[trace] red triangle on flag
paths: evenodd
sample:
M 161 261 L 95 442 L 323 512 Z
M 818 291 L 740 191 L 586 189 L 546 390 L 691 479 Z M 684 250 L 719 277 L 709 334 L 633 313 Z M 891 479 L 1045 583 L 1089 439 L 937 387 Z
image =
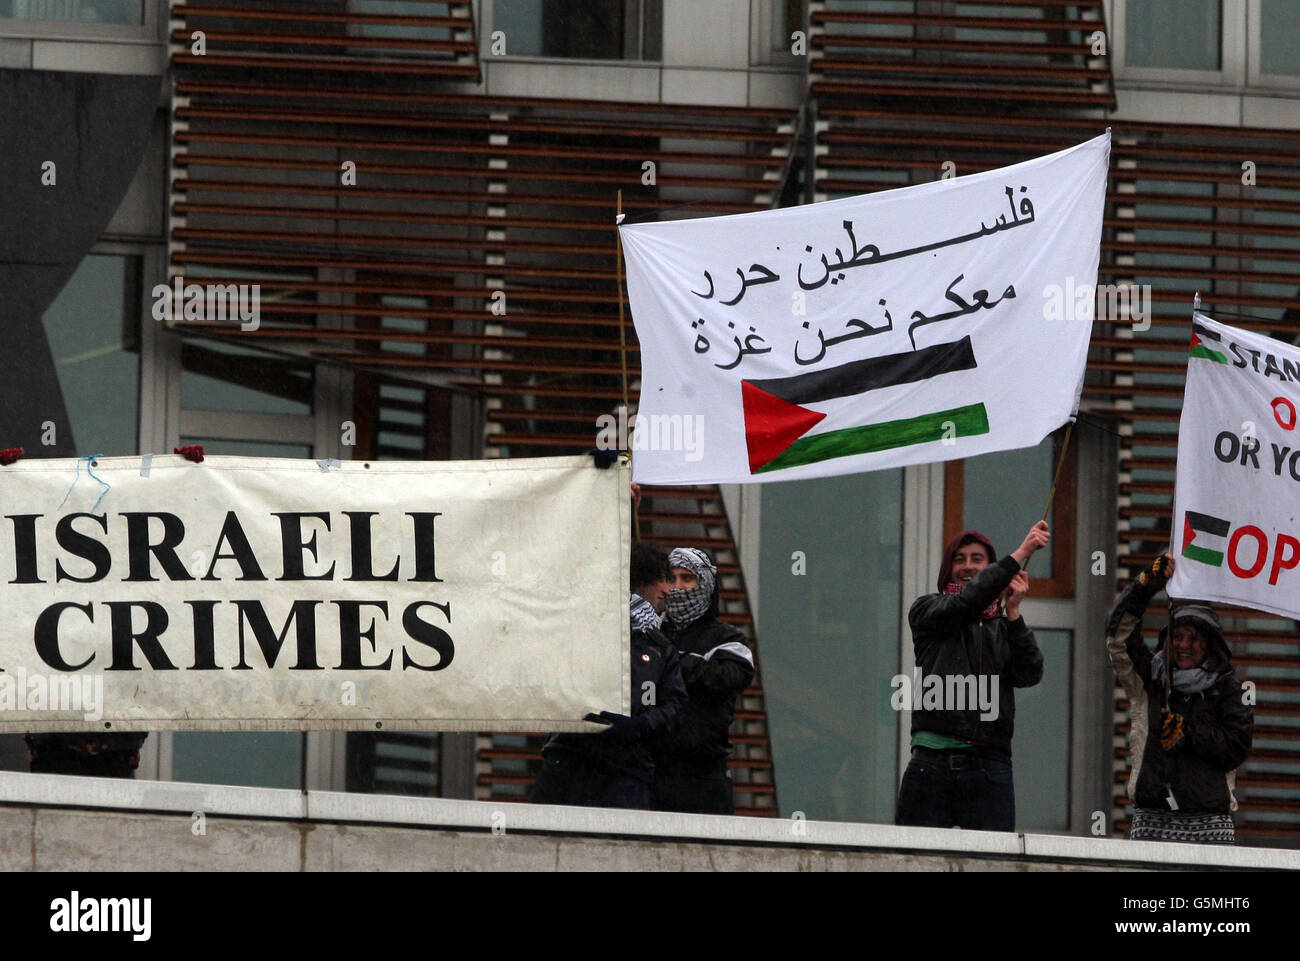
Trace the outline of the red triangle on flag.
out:
M 1198 345 L 1202 343 L 1201 339 L 1194 333 L 1192 333 L 1189 348 L 1193 348 Z
M 742 380 L 742 399 L 745 422 L 746 440 L 751 473 L 755 473 L 785 450 L 796 440 L 827 415 L 793 404 Z
M 1195 532 L 1190 523 L 1190 521 L 1185 514 L 1184 519 L 1184 534 L 1183 549 L 1184 549 L 1191 544 L 1195 536 Z

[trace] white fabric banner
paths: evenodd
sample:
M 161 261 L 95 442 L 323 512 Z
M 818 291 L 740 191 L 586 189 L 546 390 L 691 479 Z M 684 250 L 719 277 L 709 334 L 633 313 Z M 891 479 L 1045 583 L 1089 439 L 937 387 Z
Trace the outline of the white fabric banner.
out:
M 1167 588 L 1171 597 L 1230 603 L 1300 619 L 1300 437 L 1296 417 L 1300 404 L 1300 349 L 1267 336 L 1227 326 L 1198 313 L 1194 317 L 1178 443 L 1174 517 L 1175 573 Z
M 1108 133 L 1071 149 L 999 170 L 808 206 L 721 217 L 621 226 L 629 299 L 641 347 L 642 383 L 632 447 L 634 480 L 662 484 L 739 483 L 835 475 L 959 458 L 1037 444 L 1077 410 L 1094 310 L 1110 143 Z
M 212 456 L 197 465 L 177 456 L 22 461 L 0 469 L 0 606 L 6 618 L 0 660 L 0 731 L 363 730 L 599 731 L 583 714 L 604 709 L 630 714 L 628 575 L 630 509 L 628 468 L 597 469 L 587 457 L 441 462 L 331 462 Z

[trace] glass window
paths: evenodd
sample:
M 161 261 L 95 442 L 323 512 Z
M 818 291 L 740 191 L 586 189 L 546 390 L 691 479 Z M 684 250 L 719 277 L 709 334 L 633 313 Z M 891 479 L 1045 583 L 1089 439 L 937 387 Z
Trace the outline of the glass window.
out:
M 111 456 L 137 453 L 139 400 L 139 305 L 137 257 L 87 255 L 46 313 L 43 319 L 76 449 L 82 455 L 101 453 Z
M 555 58 L 655 60 L 660 58 L 662 41 L 662 0 L 511 0 L 495 3 L 493 15 L 493 31 L 505 33 L 506 55 L 551 57 Z
M 1030 561 L 1031 598 L 1074 596 L 1074 571 L 1073 556 L 1076 447 L 1072 442 L 1061 461 L 1065 431 L 1059 430 L 1035 447 L 993 453 L 946 464 L 944 533 L 949 537 L 965 529 L 979 530 L 991 540 L 1000 557 L 1004 557 L 1020 545 L 1025 533 L 1041 519 L 1060 463 L 1059 479 L 1047 520 L 1054 534 L 1051 542 Z M 1015 490 L 1015 497 L 1008 497 L 1007 490 Z
M 900 672 L 900 584 L 902 471 L 894 470 L 763 486 L 758 643 L 778 797 L 783 816 L 801 810 L 808 819 L 893 823 L 897 784 L 897 752 L 900 715 L 891 708 L 892 678 Z
M 144 23 L 144 0 L 0 0 L 0 17 L 47 21 L 63 21 L 131 25 L 139 25 Z
M 1222 18 L 1221 0 L 1181 0 L 1177 4 L 1164 0 L 1127 0 L 1125 11 L 1125 63 L 1129 67 L 1216 71 L 1221 70 L 1221 40 Z
M 997 452 L 967 459 L 965 463 L 962 529 L 973 528 L 981 531 L 991 540 L 1000 557 L 1004 557 L 1020 545 L 1027 531 L 1041 518 L 1047 503 L 1055 466 L 1053 438 L 1049 437 L 1036 447 Z M 1049 543 L 1033 559 L 1031 566 L 1040 575 L 1046 576 L 1052 566 L 1053 543 Z M 1016 491 L 1015 497 L 1008 497 L 1008 491 Z M 955 534 L 959 531 L 953 528 L 948 534 Z
M 259 351 L 223 343 L 187 340 L 182 349 L 184 370 L 181 379 L 181 402 L 183 409 L 307 415 L 311 413 L 312 364 L 278 358 Z
M 431 17 L 443 12 L 433 5 L 426 0 L 350 0 L 349 9 L 358 13 L 413 17 Z M 451 40 L 451 29 L 446 27 L 364 23 L 360 25 L 359 34 L 368 37 L 378 37 L 431 40 Z
M 1044 659 L 1044 676 L 1037 686 L 1015 690 L 1016 710 L 1013 746 L 1017 831 L 1040 830 L 1064 831 L 1069 829 L 1069 789 L 1072 632 L 1063 630 L 1034 630 L 1035 637 Z
M 301 767 L 303 734 L 299 732 L 176 732 L 173 737 L 172 781 L 290 789 L 300 788 L 302 777 Z
M 1277 74 L 1300 75 L 1300 15 L 1294 0 L 1261 0 L 1261 72 L 1265 74 Z

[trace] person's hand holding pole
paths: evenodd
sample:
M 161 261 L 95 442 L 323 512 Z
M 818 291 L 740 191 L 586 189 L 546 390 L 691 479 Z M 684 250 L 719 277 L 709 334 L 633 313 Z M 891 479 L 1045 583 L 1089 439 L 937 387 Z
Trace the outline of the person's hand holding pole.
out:
M 1026 565 L 1030 556 L 1038 550 L 1044 547 L 1049 543 L 1051 536 L 1048 525 L 1045 521 L 1040 520 L 1030 529 L 1021 545 L 1011 555 L 1023 569 Z

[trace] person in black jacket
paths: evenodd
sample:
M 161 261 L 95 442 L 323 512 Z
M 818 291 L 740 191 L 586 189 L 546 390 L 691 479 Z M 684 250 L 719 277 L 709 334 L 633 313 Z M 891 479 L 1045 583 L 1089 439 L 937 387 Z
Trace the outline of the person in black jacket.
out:
M 650 784 L 655 769 L 650 740 L 668 734 L 687 699 L 678 655 L 663 634 L 653 628 L 645 610 L 666 591 L 668 574 L 667 556 L 661 551 L 634 543 L 630 573 L 633 588 L 630 601 L 632 704 L 632 717 L 607 711 L 588 715 L 587 720 L 609 722 L 609 728 L 596 734 L 552 733 L 543 746 L 543 767 L 529 797 L 532 803 L 648 809 L 651 805 Z
M 30 771 L 34 773 L 50 773 L 134 779 L 140 761 L 139 752 L 148 735 L 144 733 L 91 733 L 80 734 L 27 734 L 25 740 L 28 748 Z
M 1131 704 L 1130 754 L 1133 759 L 1128 789 L 1134 810 L 1129 832 L 1130 839 L 1234 844 L 1235 772 L 1251 752 L 1254 712 L 1233 669 L 1217 615 L 1209 606 L 1192 603 L 1177 604 L 1172 610 L 1172 679 L 1166 668 L 1166 628 L 1161 631 L 1159 651 L 1153 652 L 1142 640 L 1142 619 L 1147 606 L 1174 571 L 1174 558 L 1166 552 L 1120 594 L 1107 622 L 1107 648 L 1114 670 Z
M 668 554 L 676 585 L 667 595 L 663 631 L 682 656 L 682 672 L 689 698 L 671 735 L 656 742 L 656 770 L 651 799 L 656 810 L 721 814 L 734 814 L 732 783 L 727 761 L 731 751 L 729 733 L 737 699 L 755 677 L 753 656 L 741 631 L 718 620 L 719 587 L 716 567 L 706 552 L 693 548 L 676 548 Z
M 1020 616 L 1020 604 L 1028 590 L 1028 578 L 1020 568 L 1051 539 L 1046 522 L 1039 521 L 1012 554 L 998 561 L 991 541 L 977 531 L 965 531 L 953 538 L 945 549 L 937 583 L 938 593 L 918 597 L 909 611 L 917 668 L 911 703 L 912 754 L 899 789 L 895 823 L 904 825 L 1012 831 L 1016 820 L 1011 751 L 1015 709 L 1014 688 L 1034 686 L 1042 679 L 1043 659 L 1033 635 Z

